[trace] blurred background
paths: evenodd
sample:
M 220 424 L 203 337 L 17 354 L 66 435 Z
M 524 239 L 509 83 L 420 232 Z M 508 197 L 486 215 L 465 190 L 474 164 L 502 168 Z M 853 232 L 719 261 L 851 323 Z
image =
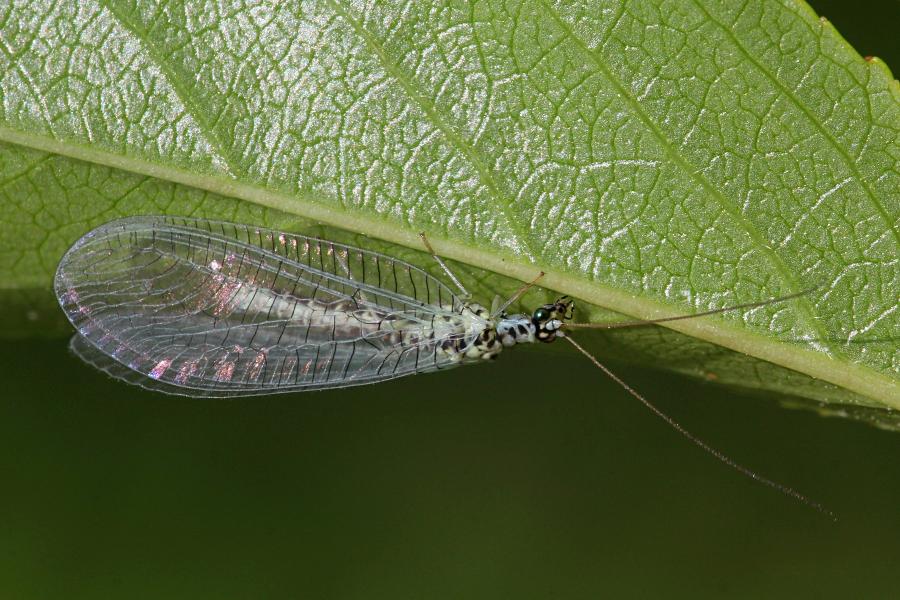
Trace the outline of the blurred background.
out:
M 895 598 L 900 570 L 900 435 L 851 421 L 781 408 L 777 401 L 662 372 L 610 364 L 625 379 L 703 439 L 759 473 L 794 487 L 836 512 L 836 522 L 729 469 L 687 442 L 569 348 L 522 348 L 504 355 L 498 362 L 360 388 L 286 396 L 219 401 L 167 397 L 119 384 L 77 362 L 63 339 L 6 341 L 0 348 L 0 598 L 594 598 L 598 597 Z M 876 55 L 900 70 L 897 2 L 855 3 L 817 0 L 811 3 L 864 55 Z

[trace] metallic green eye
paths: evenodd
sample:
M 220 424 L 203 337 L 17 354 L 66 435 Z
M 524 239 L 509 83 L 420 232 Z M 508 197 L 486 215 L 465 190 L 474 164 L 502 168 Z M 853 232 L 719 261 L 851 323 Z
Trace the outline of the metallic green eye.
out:
M 533 320 L 537 322 L 541 322 L 549 319 L 550 315 L 549 311 L 545 308 L 539 308 L 534 311 Z

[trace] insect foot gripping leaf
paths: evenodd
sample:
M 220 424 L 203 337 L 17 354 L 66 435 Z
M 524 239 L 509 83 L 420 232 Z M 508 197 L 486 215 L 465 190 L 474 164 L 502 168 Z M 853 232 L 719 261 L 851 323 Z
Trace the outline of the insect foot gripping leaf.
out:
M 301 218 L 370 236 L 364 247 L 398 254 L 422 244 L 416 233 L 424 230 L 439 254 L 483 269 L 460 282 L 474 293 L 508 294 L 543 270 L 542 286 L 580 299 L 581 315 L 599 319 L 591 304 L 637 319 L 672 317 L 816 290 L 791 302 L 663 324 L 690 337 L 660 342 L 661 333 L 636 341 L 646 362 L 671 364 L 671 348 L 697 347 L 695 372 L 715 373 L 718 381 L 803 394 L 824 402 L 900 408 L 898 220 L 900 89 L 884 63 L 864 60 L 802 2 L 536 2 L 514 7 L 502 2 L 452 5 L 388 1 L 363 6 L 334 0 L 223 8 L 219 2 L 168 2 L 162 12 L 146 3 L 19 2 L 0 9 L 1 165 L 0 261 L 4 290 L 47 292 L 59 257 L 86 231 L 116 217 L 158 213 L 235 220 L 293 231 Z M 410 263 L 439 273 L 425 256 L 408 253 Z M 222 380 L 235 358 L 229 357 L 215 373 Z M 709 344 L 737 352 L 723 359 Z

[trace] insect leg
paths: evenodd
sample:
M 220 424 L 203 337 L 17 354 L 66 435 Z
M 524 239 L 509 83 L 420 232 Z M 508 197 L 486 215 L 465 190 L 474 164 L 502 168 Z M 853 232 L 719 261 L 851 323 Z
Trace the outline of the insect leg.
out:
M 525 284 L 500 306 L 492 311 L 492 318 L 504 312 L 511 304 L 517 300 L 539 281 L 545 274 L 542 270 L 532 281 Z
M 471 295 L 445 263 L 435 252 L 427 238 L 424 232 L 420 232 L 419 235 L 427 251 L 437 262 L 446 275 L 451 279 L 458 289 L 463 300 L 469 300 Z

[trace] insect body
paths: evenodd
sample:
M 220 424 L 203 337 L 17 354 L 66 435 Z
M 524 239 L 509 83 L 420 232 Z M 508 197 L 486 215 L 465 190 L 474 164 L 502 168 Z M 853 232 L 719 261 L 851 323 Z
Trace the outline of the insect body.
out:
M 647 321 L 607 324 L 571 324 L 575 303 L 566 297 L 537 308 L 532 315 L 507 315 L 504 310 L 535 282 L 528 284 L 502 305 L 490 311 L 468 300 L 468 292 L 423 238 L 423 242 L 459 291 L 405 261 L 367 250 L 303 236 L 223 222 L 173 217 L 133 217 L 106 223 L 79 239 L 60 261 L 54 282 L 60 304 L 77 331 L 71 347 L 81 358 L 117 378 L 166 393 L 194 396 L 231 396 L 256 395 L 359 385 L 496 358 L 504 349 L 521 343 L 552 342 L 561 336 L 640 402 L 695 444 L 738 471 L 829 515 L 829 511 L 792 489 L 756 474 L 694 436 L 619 378 L 562 330 L 567 327 L 617 327 L 643 325 L 771 304 L 802 294 L 683 316 Z
M 573 302 L 567 299 L 538 308 L 532 316 L 492 313 L 420 269 L 401 260 L 351 246 L 260 228 L 207 220 L 164 217 L 133 217 L 107 223 L 83 236 L 65 255 L 56 271 L 55 288 L 61 306 L 78 332 L 72 347 L 82 358 L 116 377 L 167 393 L 198 396 L 253 395 L 359 385 L 496 358 L 504 348 L 521 343 L 552 342 L 563 322 L 572 316 Z

